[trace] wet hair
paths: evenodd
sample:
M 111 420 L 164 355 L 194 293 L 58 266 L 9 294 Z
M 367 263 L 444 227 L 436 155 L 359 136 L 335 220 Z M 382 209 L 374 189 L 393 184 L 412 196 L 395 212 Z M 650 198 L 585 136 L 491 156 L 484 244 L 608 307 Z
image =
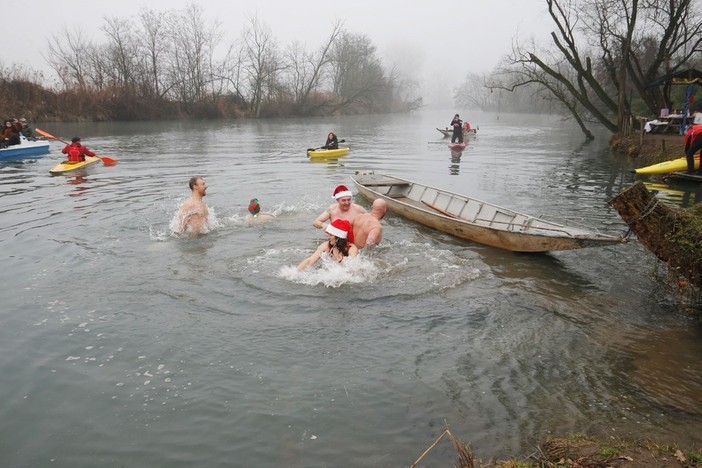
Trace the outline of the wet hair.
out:
M 189 183 L 189 187 L 192 191 L 193 189 L 197 183 L 198 180 L 202 178 L 199 176 L 194 176 L 190 178 Z
M 336 241 L 334 247 L 345 256 L 348 256 L 348 249 L 349 251 L 348 243 L 348 239 L 347 239 L 336 237 Z

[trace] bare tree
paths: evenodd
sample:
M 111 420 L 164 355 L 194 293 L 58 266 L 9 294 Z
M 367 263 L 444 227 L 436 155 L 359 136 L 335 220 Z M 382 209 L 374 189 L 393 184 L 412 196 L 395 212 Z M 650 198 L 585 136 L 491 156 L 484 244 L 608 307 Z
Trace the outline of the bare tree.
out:
M 103 62 L 105 65 L 105 69 L 111 80 L 113 85 L 120 88 L 124 92 L 133 93 L 135 89 L 135 72 L 137 68 L 138 47 L 136 37 L 132 30 L 132 23 L 126 19 L 113 17 L 105 19 L 105 25 L 101 28 L 106 34 L 109 40 L 106 46 L 106 53 L 103 57 Z
M 151 10 L 144 10 L 139 16 L 141 29 L 140 52 L 141 66 L 144 76 L 141 77 L 143 93 L 147 96 L 161 97 L 169 88 L 164 89 L 162 85 L 165 65 L 164 58 L 169 52 L 170 44 L 169 38 L 170 34 L 168 27 L 170 12 L 158 12 Z
M 48 42 L 48 50 L 46 60 L 59 77 L 63 84 L 64 88 L 68 89 L 76 87 L 80 90 L 86 90 L 87 86 L 90 81 L 90 52 L 93 47 L 92 43 L 87 39 L 78 27 L 72 30 L 64 29 L 59 35 L 55 35 L 50 38 Z
M 251 95 L 250 104 L 256 118 L 260 118 L 264 94 L 271 92 L 277 85 L 278 73 L 285 68 L 278 46 L 268 26 L 259 22 L 257 16 L 252 16 L 249 21 L 249 26 L 244 30 L 242 44 L 243 68 L 247 78 Z
M 657 106 L 656 91 L 646 86 L 662 72 L 662 66 L 668 62 L 667 70 L 679 68 L 695 53 L 700 53 L 700 34 L 702 26 L 697 5 L 691 0 L 546 0 L 548 11 L 556 29 L 551 33 L 552 47 L 539 50 L 533 42 L 530 47 L 515 44 L 511 53 L 496 73 L 500 77 L 489 86 L 506 89 L 514 89 L 529 83 L 536 83 L 559 101 L 581 126 L 588 137 L 592 136 L 584 123 L 592 119 L 613 132 L 617 132 L 631 113 L 629 96 L 635 91 L 638 97 L 646 102 L 653 113 Z M 657 45 L 655 54 L 649 53 L 653 43 Z
M 380 108 L 386 102 L 388 95 L 392 91 L 386 78 L 382 64 L 376 53 L 376 49 L 367 36 L 358 34 L 345 33 L 340 40 L 335 44 L 333 54 L 332 78 L 333 92 L 340 98 L 339 108 L 355 102 L 361 102 L 367 105 L 374 105 Z
M 304 110 L 312 93 L 318 89 L 324 76 L 324 70 L 332 60 L 332 48 L 342 33 L 343 22 L 338 21 L 333 24 L 332 31 L 316 53 L 308 53 L 299 42 L 295 42 L 286 50 L 286 58 L 289 65 L 288 76 L 288 82 L 293 94 L 294 101 L 299 108 Z
M 204 9 L 191 2 L 180 14 L 172 15 L 170 28 L 173 47 L 169 50 L 168 63 L 168 75 L 179 100 L 187 105 L 206 100 L 210 95 L 208 88 L 212 76 L 211 71 L 214 51 L 220 40 L 219 23 L 208 24 L 204 18 Z
M 485 83 L 488 77 L 484 74 L 469 73 L 462 84 L 454 91 L 454 100 L 457 105 L 464 108 L 474 107 L 485 111 L 497 109 L 497 101 L 494 90 L 487 87 Z
M 670 105 L 670 88 L 664 89 L 662 93 L 658 88 L 647 85 L 660 76 L 678 71 L 689 66 L 696 56 L 698 63 L 702 52 L 702 15 L 699 2 L 692 0 L 676 0 L 662 1 L 646 0 L 644 4 L 645 19 L 633 40 L 634 52 L 627 63 L 629 75 L 635 89 L 648 106 L 650 112 L 655 115 L 661 104 Z

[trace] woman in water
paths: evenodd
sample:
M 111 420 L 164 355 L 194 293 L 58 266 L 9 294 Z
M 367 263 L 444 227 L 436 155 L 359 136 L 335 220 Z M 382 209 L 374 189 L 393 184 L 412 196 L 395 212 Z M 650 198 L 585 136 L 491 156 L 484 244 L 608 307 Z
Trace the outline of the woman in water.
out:
M 348 242 L 348 234 L 351 229 L 351 225 L 347 220 L 337 219 L 325 227 L 328 237 L 327 241 L 321 244 L 312 255 L 301 262 L 297 267 L 299 271 L 303 270 L 315 264 L 323 255 L 327 255 L 340 263 L 347 257 L 353 257 L 358 255 L 358 248 L 353 244 Z

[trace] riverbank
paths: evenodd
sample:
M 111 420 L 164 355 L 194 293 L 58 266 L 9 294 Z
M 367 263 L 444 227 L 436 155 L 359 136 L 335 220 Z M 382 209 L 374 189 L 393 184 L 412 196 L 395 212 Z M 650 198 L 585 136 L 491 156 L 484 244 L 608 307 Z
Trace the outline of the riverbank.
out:
M 456 451 L 456 458 L 453 466 L 461 468 L 495 468 L 592 467 L 648 467 L 671 468 L 700 466 L 702 462 L 702 451 L 654 441 L 628 441 L 618 438 L 612 437 L 607 440 L 602 440 L 579 433 L 575 433 L 560 437 L 549 437 L 536 447 L 533 453 L 517 458 L 495 462 L 489 461 L 475 460 L 469 446 L 464 444 L 447 429 L 436 440 L 411 467 L 419 466 L 419 462 L 429 458 L 429 452 L 445 438 L 452 442 Z
M 646 134 L 642 136 L 638 135 L 625 136 L 619 135 L 613 135 L 608 143 L 611 151 L 631 157 L 636 160 L 639 166 L 644 166 L 672 159 L 678 158 L 684 155 L 683 146 L 683 135 L 652 135 Z

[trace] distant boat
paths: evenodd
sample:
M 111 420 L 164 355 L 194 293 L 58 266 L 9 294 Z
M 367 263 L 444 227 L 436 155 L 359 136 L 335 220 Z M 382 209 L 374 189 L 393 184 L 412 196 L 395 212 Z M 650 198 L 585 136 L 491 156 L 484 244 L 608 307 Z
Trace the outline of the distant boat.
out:
M 413 221 L 463 239 L 510 251 L 521 252 L 539 252 L 558 251 L 619 244 L 625 242 L 625 237 L 602 234 L 589 229 L 569 226 L 531 216 L 462 195 L 395 177 L 379 174 L 357 172 L 352 178 L 360 194 L 370 200 L 380 198 L 386 201 L 388 210 Z
M 447 127 L 446 129 L 436 128 L 437 132 L 438 130 L 444 137 L 445 138 L 452 137 L 453 133 L 453 129 Z M 477 133 L 477 129 L 473 129 L 467 130 L 463 127 L 463 134 L 464 138 L 470 137 L 471 138 L 475 137 Z
M 49 153 L 49 142 L 40 140 L 41 141 L 31 141 L 23 136 L 20 136 L 20 144 L 15 145 L 11 145 L 5 148 L 0 149 L 0 161 L 20 161 L 26 159 L 34 159 Z

